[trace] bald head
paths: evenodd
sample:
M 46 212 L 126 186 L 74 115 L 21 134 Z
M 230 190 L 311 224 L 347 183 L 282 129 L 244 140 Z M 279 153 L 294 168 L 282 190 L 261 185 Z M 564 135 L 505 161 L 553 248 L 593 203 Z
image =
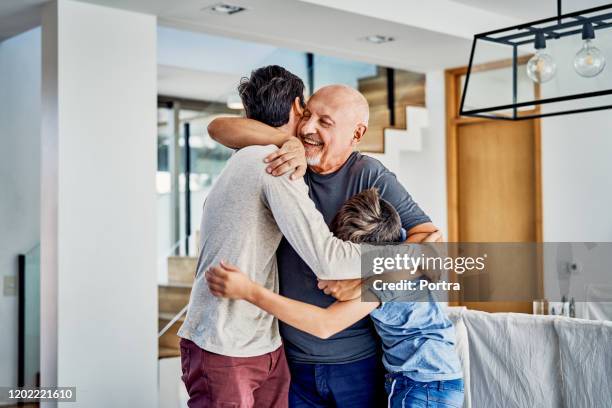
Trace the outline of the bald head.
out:
M 301 120 L 298 126 L 298 134 L 304 144 L 307 160 L 311 170 L 321 174 L 329 174 L 340 168 L 347 160 L 367 130 L 369 115 L 369 106 L 364 96 L 356 90 L 346 85 L 330 85 L 320 89 L 312 95 L 308 102 Z
M 312 98 L 323 98 L 326 104 L 354 117 L 356 124 L 360 123 L 366 126 L 368 125 L 369 117 L 369 105 L 365 97 L 357 90 L 349 86 L 342 84 L 335 84 L 323 87 L 316 91 L 312 96 Z

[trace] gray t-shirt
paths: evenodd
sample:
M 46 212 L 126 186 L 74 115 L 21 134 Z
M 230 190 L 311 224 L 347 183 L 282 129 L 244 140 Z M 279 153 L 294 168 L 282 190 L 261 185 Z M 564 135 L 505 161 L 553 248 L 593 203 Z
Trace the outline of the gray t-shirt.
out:
M 376 159 L 354 152 L 340 170 L 332 174 L 322 175 L 308 171 L 304 179 L 309 188 L 309 194 L 328 225 L 346 200 L 364 190 L 376 187 L 383 198 L 392 204 L 400 215 L 403 227 L 407 230 L 422 223 L 430 222 L 430 218 L 422 211 L 409 194 L 397 180 L 396 176 L 386 168 Z M 360 360 L 376 354 L 380 348 L 370 317 L 366 317 L 348 328 L 327 339 L 321 339 L 280 322 L 280 329 L 288 358 L 292 361 L 306 363 L 346 363 Z M 317 286 L 317 277 L 287 240 L 283 238 L 277 252 L 281 294 L 290 298 L 325 308 L 335 301 L 333 297 L 324 294 Z
M 254 281 L 273 291 L 278 291 L 276 252 L 282 236 L 286 237 L 299 255 L 321 278 L 344 279 L 360 277 L 360 246 L 334 237 L 310 198 L 303 180 L 289 180 L 288 175 L 275 177 L 265 172 L 264 157 L 276 150 L 276 146 L 251 146 L 238 151 L 228 162 L 209 193 L 203 208 L 200 241 L 200 255 L 186 319 L 178 334 L 182 338 L 190 339 L 201 348 L 211 352 L 228 356 L 247 357 L 265 354 L 280 347 L 281 341 L 276 318 L 246 301 L 217 298 L 211 294 L 205 279 L 205 270 L 223 260 L 235 264 Z

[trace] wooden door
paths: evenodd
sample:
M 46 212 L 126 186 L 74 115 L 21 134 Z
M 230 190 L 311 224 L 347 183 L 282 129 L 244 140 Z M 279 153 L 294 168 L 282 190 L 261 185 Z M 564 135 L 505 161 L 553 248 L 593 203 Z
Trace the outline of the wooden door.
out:
M 458 242 L 541 242 L 540 165 L 540 136 L 538 120 L 513 121 L 466 118 L 458 118 L 459 77 L 467 72 L 465 68 L 446 71 L 447 93 L 447 162 L 449 241 Z M 487 298 L 474 293 L 496 293 L 492 298 L 517 299 L 539 298 L 542 289 L 541 260 L 536 256 L 526 256 L 522 252 L 513 258 L 513 274 L 496 273 L 495 263 L 488 265 L 488 276 L 462 277 L 462 292 L 455 300 L 454 304 L 491 312 L 518 312 L 531 313 L 532 303 L 527 301 L 515 302 L 468 302 L 460 299 Z

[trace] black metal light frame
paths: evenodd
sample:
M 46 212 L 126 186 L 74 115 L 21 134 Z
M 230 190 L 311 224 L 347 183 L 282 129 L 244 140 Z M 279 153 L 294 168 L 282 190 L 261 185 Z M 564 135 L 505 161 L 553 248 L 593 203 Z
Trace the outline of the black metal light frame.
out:
M 557 0 L 558 12 L 557 17 L 552 17 L 514 26 L 482 33 L 475 35 L 472 45 L 467 73 L 462 95 L 459 115 L 464 116 L 477 117 L 512 121 L 601 110 L 612 108 L 612 104 L 607 105 L 555 112 L 524 115 L 518 115 L 518 108 L 593 97 L 612 95 L 612 88 L 599 91 L 574 94 L 517 103 L 517 90 L 518 46 L 535 42 L 536 33 L 543 32 L 546 39 L 556 39 L 582 33 L 582 26 L 586 23 L 591 23 L 594 30 L 612 27 L 612 4 L 582 10 L 566 14 L 561 14 L 561 1 Z M 473 60 L 476 44 L 479 40 L 492 42 L 512 47 L 512 88 L 513 103 L 509 104 L 465 111 L 464 106 L 466 94 L 473 65 Z M 484 113 L 512 109 L 512 116 L 499 116 L 488 115 Z M 503 33 L 517 30 L 524 30 L 523 32 L 507 35 Z M 586 17 L 582 15 L 603 12 L 595 16 Z M 545 24 L 545 26 L 533 28 Z

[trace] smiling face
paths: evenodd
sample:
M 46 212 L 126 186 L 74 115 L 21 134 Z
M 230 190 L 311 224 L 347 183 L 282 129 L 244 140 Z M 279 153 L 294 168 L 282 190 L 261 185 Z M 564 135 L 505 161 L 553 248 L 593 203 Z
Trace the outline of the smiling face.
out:
M 359 92 L 349 87 L 341 85 L 332 85 L 320 89 L 309 100 L 298 127 L 298 135 L 304 145 L 308 164 L 313 171 L 322 174 L 327 174 L 336 171 L 344 164 L 367 129 L 368 113 L 367 101 Z

